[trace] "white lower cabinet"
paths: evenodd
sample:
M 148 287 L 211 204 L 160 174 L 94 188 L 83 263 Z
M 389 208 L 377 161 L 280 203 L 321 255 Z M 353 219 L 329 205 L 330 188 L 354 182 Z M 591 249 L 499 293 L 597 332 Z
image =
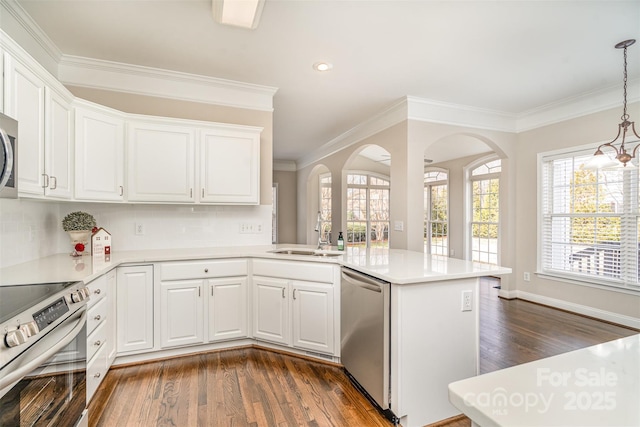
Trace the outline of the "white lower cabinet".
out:
M 244 338 L 248 336 L 248 321 L 247 276 L 240 277 L 213 279 L 209 279 L 207 284 L 208 288 L 208 338 L 209 342 L 231 339 Z
M 153 308 L 154 304 L 153 295 L 153 266 L 148 265 L 132 266 L 118 267 L 117 274 L 117 348 L 117 354 L 145 351 L 153 348 L 154 325 Z
M 87 343 L 86 347 L 87 353 L 87 402 L 89 402 L 112 364 L 115 357 L 115 327 L 116 319 L 115 308 L 116 290 L 115 286 L 116 272 L 113 270 L 89 283 L 90 297 L 88 304 L 87 321 Z
M 294 281 L 292 285 L 292 312 L 293 318 L 292 327 L 293 331 L 292 346 L 325 353 L 334 354 L 334 320 L 333 285 L 326 284 Z
M 204 342 L 204 327 L 203 308 L 204 304 L 202 280 L 186 280 L 180 281 L 160 282 L 160 317 L 161 347 L 165 348 L 195 344 L 200 344 Z
M 295 348 L 333 355 L 339 353 L 336 341 L 338 337 L 335 307 L 339 307 L 338 293 L 334 290 L 335 283 L 339 283 L 339 269 L 337 265 L 256 259 L 253 263 L 253 334 L 254 338 L 288 346 Z M 265 277 L 267 276 L 281 275 L 284 277 Z
M 248 336 L 247 284 L 248 264 L 247 259 L 229 259 L 227 260 L 205 260 L 161 263 L 159 267 L 160 277 L 160 326 L 161 348 L 168 348 L 226 340 L 244 338 Z
M 253 333 L 255 338 L 298 348 L 332 354 L 334 350 L 334 300 L 333 285 L 320 283 L 293 281 L 287 279 L 258 277 L 254 276 L 253 281 L 253 297 L 254 325 Z
M 269 278 L 253 276 L 253 336 L 257 339 L 261 339 L 281 344 L 290 345 L 290 338 L 289 289 L 289 281 L 285 279 Z

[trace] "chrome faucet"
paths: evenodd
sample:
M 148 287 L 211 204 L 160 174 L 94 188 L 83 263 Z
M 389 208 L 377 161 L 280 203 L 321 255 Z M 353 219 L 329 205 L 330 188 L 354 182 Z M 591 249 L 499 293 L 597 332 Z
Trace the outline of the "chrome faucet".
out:
M 322 249 L 323 244 L 324 245 L 330 245 L 330 240 L 328 239 L 325 241 L 322 240 L 322 228 L 321 230 L 322 216 L 321 211 L 318 211 L 317 216 L 317 220 L 316 225 L 314 230 L 319 233 L 318 238 L 318 244 L 317 249 Z

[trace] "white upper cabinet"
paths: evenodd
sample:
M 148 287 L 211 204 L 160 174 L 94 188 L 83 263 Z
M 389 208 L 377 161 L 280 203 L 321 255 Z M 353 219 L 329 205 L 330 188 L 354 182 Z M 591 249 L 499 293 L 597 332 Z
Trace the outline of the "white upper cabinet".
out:
M 73 140 L 74 128 L 73 112 L 69 100 L 47 87 L 45 93 L 45 195 L 56 198 L 69 199 L 73 196 L 72 168 L 73 158 Z
M 4 64 L 5 70 L 5 113 L 18 121 L 19 142 L 18 147 L 18 188 L 21 194 L 44 195 L 44 138 L 45 120 L 44 116 L 45 106 L 45 84 L 42 78 L 33 71 L 5 52 Z
M 260 128 L 254 128 L 217 128 L 202 131 L 200 139 L 199 155 L 200 159 L 200 201 L 205 202 L 225 204 L 259 204 L 260 150 Z
M 19 191 L 21 196 L 44 196 L 67 199 L 72 197 L 71 177 L 72 135 L 73 119 L 70 106 L 72 95 L 48 74 L 36 66 L 30 67 L 17 60 L 6 52 L 4 56 L 5 90 L 5 113 L 18 120 L 19 131 L 19 155 L 18 162 Z
M 136 121 L 128 121 L 127 154 L 128 158 L 127 191 L 129 201 L 158 202 L 191 202 L 195 200 L 194 193 L 195 163 L 194 159 L 195 145 L 195 129 L 189 127 L 152 122 Z
M 75 198 L 84 200 L 119 201 L 124 200 L 124 119 L 121 113 L 84 101 L 80 101 L 76 104 L 75 113 Z
M 138 202 L 212 203 L 219 204 L 259 204 L 260 128 L 234 125 L 216 124 L 187 120 L 131 115 L 127 125 L 127 201 Z

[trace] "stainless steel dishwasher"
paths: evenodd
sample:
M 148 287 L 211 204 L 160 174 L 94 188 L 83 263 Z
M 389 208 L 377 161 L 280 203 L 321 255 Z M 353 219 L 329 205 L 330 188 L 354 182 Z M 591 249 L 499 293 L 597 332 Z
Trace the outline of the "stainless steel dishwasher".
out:
M 343 266 L 341 284 L 341 360 L 347 374 L 356 387 L 376 405 L 388 419 L 397 425 L 398 420 L 390 408 L 390 283 L 372 277 Z

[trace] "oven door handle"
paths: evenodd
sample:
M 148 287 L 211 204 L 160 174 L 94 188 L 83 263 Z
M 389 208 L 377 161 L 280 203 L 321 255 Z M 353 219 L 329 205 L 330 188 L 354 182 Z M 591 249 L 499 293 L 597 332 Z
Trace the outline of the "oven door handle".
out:
M 6 168 L 3 175 L 0 178 L 0 190 L 4 187 L 9 179 L 13 168 L 13 158 L 14 156 L 10 140 L 6 132 L 0 127 L 0 147 L 4 152 Z M 0 172 L 2 169 L 2 165 L 0 165 Z
M 0 390 L 13 383 L 21 379 L 33 370 L 42 364 L 75 339 L 86 323 L 86 307 L 82 307 L 79 311 L 83 312 L 75 324 L 69 325 L 69 319 L 61 324 L 33 345 L 18 358 L 13 362 L 19 362 L 19 366 L 0 379 Z M 69 327 L 73 328 L 68 331 Z M 49 344 L 54 341 L 53 345 Z

